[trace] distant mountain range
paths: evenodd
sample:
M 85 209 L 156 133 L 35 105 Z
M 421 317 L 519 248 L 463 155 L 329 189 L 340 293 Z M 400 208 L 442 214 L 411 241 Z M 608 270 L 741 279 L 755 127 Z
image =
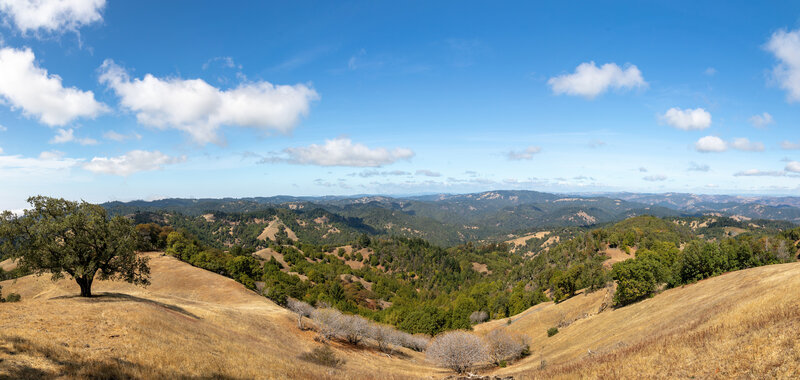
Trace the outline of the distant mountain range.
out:
M 349 197 L 330 196 L 318 197 L 302 197 L 284 196 L 245 198 L 199 199 L 167 199 L 152 201 L 110 202 L 102 205 L 113 213 L 129 215 L 139 213 L 179 214 L 190 218 L 211 213 L 215 214 L 215 220 L 225 219 L 227 214 L 238 221 L 250 214 L 272 210 L 269 214 L 279 216 L 285 225 L 297 228 L 295 232 L 300 238 L 306 232 L 318 238 L 322 233 L 302 230 L 323 227 L 320 223 L 309 223 L 325 214 L 328 220 L 336 220 L 336 234 L 323 234 L 328 237 L 338 234 L 342 237 L 368 232 L 378 235 L 395 235 L 424 238 L 436 244 L 451 245 L 471 241 L 502 238 L 510 234 L 517 234 L 539 229 L 575 226 L 589 226 L 618 221 L 637 215 L 651 215 L 661 217 L 683 217 L 713 214 L 732 217 L 739 220 L 766 219 L 800 223 L 800 197 L 755 197 L 674 193 L 654 194 L 617 193 L 594 196 L 553 194 L 533 191 L 501 190 L 467 194 L 443 194 L 401 197 L 377 196 L 370 195 Z

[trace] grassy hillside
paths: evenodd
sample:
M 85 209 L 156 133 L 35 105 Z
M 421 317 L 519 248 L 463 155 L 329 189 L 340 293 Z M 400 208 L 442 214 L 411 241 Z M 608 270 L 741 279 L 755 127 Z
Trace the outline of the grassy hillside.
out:
M 513 318 L 510 326 L 507 319 L 493 321 L 477 326 L 476 330 L 482 333 L 505 326 L 509 329 L 530 336 L 532 355 L 507 368 L 497 370 L 495 374 L 512 375 L 519 378 L 796 378 L 800 371 L 800 262 L 755 268 L 729 273 L 678 288 L 667 290 L 653 298 L 618 309 L 608 308 L 598 313 L 610 298 L 609 290 L 576 296 L 559 304 L 542 303 Z M 559 332 L 548 339 L 546 329 L 560 325 Z
M 320 345 L 313 340 L 314 332 L 297 330 L 295 315 L 232 280 L 158 254 L 151 254 L 152 285 L 145 289 L 118 282 L 96 282 L 95 292 L 99 297 L 88 299 L 79 298 L 77 284 L 66 279 L 53 283 L 46 277 L 27 276 L 14 281 L 0 282 L 4 292 L 15 292 L 22 295 L 23 302 L 0 304 L 0 378 L 228 378 L 247 379 L 272 378 L 389 379 L 415 378 L 427 374 L 446 374 L 426 364 L 421 353 L 405 350 L 391 357 L 369 349 L 358 349 L 333 343 L 334 351 L 347 361 L 339 370 L 299 361 L 298 355 Z
M 124 378 L 324 378 L 367 379 L 444 378 L 450 373 L 430 366 L 421 354 L 406 349 L 390 356 L 372 350 L 332 343 L 335 352 L 347 362 L 342 368 L 334 369 L 300 361 L 296 358 L 316 345 L 313 332 L 297 330 L 294 315 L 233 281 L 159 254 L 148 254 L 152 257 L 153 283 L 146 290 L 121 283 L 98 282 L 95 290 L 102 296 L 88 300 L 75 297 L 78 288 L 67 279 L 54 283 L 43 277 L 27 277 L 0 283 L 4 289 L 22 294 L 23 302 L 0 305 L 0 378 L 89 378 L 98 376 Z M 477 325 L 475 329 L 480 335 L 499 327 L 529 336 L 532 355 L 504 368 L 486 367 L 478 372 L 490 375 L 511 375 L 515 378 L 793 378 L 800 368 L 800 262 L 737 271 L 666 291 L 653 298 L 618 309 L 606 308 L 612 289 L 577 296 L 558 304 L 541 303 L 512 318 Z M 559 333 L 548 339 L 546 329 L 559 325 Z

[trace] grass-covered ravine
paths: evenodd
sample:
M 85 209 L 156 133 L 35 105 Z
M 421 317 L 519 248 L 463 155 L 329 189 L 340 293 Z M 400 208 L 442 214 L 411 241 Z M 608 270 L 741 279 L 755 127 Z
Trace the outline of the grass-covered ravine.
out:
M 649 297 L 662 290 L 735 270 L 797 260 L 800 228 L 784 229 L 767 223 L 737 230 L 736 237 L 722 230 L 718 218 L 700 227 L 690 219 L 668 219 L 640 216 L 601 228 L 574 230 L 569 236 L 531 256 L 513 252 L 505 243 L 471 244 L 443 248 L 417 238 L 361 236 L 344 246 L 316 245 L 286 238 L 286 233 L 282 228 L 272 240 L 260 241 L 254 246 L 213 247 L 203 242 L 215 240 L 192 235 L 187 229 L 149 223 L 136 226 L 141 236 L 140 250 L 162 250 L 188 263 L 232 278 L 284 306 L 290 297 L 314 305 L 330 305 L 346 313 L 357 314 L 376 321 L 393 325 L 406 332 L 434 335 L 445 330 L 469 329 L 479 314 L 494 319 L 515 315 L 540 302 L 551 300 L 559 302 L 572 297 L 580 288 L 592 292 L 616 281 L 615 306 L 620 307 Z M 632 258 L 609 266 L 606 250 L 615 248 L 631 253 Z

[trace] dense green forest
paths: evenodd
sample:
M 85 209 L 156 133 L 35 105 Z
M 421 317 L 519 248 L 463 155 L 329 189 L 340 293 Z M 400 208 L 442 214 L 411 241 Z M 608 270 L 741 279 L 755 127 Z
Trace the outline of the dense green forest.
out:
M 573 296 L 579 289 L 598 290 L 615 280 L 618 285 L 614 300 L 618 307 L 649 297 L 661 289 L 685 284 L 729 271 L 796 260 L 800 229 L 784 222 L 760 221 L 739 221 L 725 217 L 661 218 L 641 216 L 596 228 L 563 228 L 547 236 L 560 236 L 559 243 L 546 245 L 543 238 L 533 238 L 526 242 L 526 250 L 516 251 L 504 243 L 465 244 L 444 248 L 420 238 L 371 235 L 369 228 L 347 230 L 347 240 L 334 244 L 318 244 L 313 234 L 303 233 L 301 220 L 281 226 L 273 239 L 258 240 L 266 220 L 273 218 L 287 219 L 286 210 L 273 209 L 242 214 L 234 218 L 226 214 L 215 214 L 214 218 L 172 215 L 160 223 L 147 222 L 138 225 L 142 250 L 161 250 L 191 264 L 231 277 L 283 305 L 289 296 L 316 305 L 323 303 L 382 322 L 388 323 L 408 332 L 434 334 L 443 330 L 471 328 L 470 314 L 484 310 L 491 319 L 515 315 L 540 302 L 551 300 L 558 302 Z M 635 259 L 617 263 L 611 269 L 605 264 L 607 248 L 636 249 Z M 306 219 L 312 222 L 319 218 L 343 227 L 354 222 L 317 208 Z M 290 239 L 286 228 L 297 229 L 298 240 Z M 253 255 L 262 250 L 270 255 Z M 231 220 L 239 222 L 229 229 Z

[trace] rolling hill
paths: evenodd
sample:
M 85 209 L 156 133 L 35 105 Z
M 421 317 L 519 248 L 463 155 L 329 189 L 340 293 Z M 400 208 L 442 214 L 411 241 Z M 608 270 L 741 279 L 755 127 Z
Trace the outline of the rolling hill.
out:
M 299 361 L 298 356 L 316 346 L 313 332 L 297 330 L 295 314 L 248 290 L 234 281 L 157 253 L 151 253 L 152 285 L 142 288 L 118 282 L 97 282 L 95 286 L 96 298 L 84 299 L 77 297 L 77 286 L 73 281 L 63 280 L 53 283 L 46 277 L 29 276 L 0 283 L 4 293 L 15 292 L 22 295 L 23 302 L 0 304 L 0 378 L 175 378 L 196 379 L 203 378 L 254 379 L 262 378 L 399 379 L 420 377 L 424 374 L 447 374 L 427 364 L 422 354 L 406 350 L 391 357 L 375 351 L 334 344 L 334 350 L 348 362 L 339 370 Z
M 405 350 L 390 356 L 367 349 L 333 343 L 335 352 L 347 361 L 340 370 L 298 361 L 297 356 L 317 345 L 313 332 L 297 330 L 293 314 L 230 280 L 157 253 L 151 253 L 152 285 L 145 289 L 121 283 L 97 282 L 95 299 L 78 299 L 76 285 L 67 279 L 54 283 L 47 278 L 30 276 L 0 283 L 4 291 L 22 294 L 23 302 L 0 305 L 0 378 L 88 378 L 100 375 L 127 378 L 356 378 L 361 379 L 444 378 L 450 373 L 430 366 L 423 354 Z M 664 292 L 650 299 L 618 309 L 606 307 L 611 289 L 579 295 L 558 304 L 541 303 L 514 317 L 474 326 L 480 335 L 498 327 L 529 335 L 532 355 L 504 368 L 482 370 L 485 374 L 526 378 L 796 378 L 800 368 L 800 263 L 789 263 L 734 272 Z M 559 325 L 559 333 L 548 339 L 546 329 Z

